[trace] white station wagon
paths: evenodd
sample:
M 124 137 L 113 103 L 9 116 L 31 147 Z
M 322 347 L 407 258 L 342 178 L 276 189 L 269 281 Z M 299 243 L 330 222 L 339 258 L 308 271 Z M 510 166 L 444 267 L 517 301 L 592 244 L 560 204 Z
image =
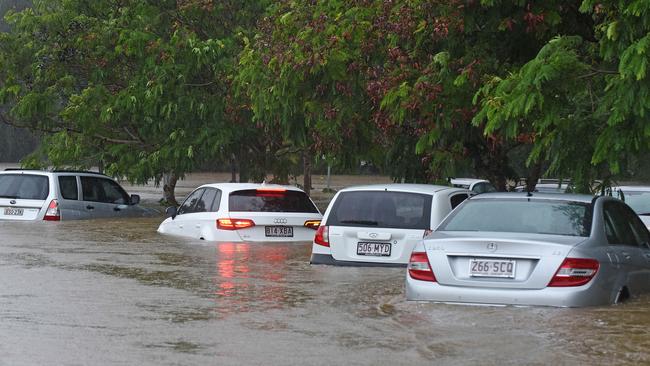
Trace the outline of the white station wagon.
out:
M 159 233 L 188 237 L 204 240 L 233 242 L 250 241 L 312 241 L 322 217 L 318 209 L 304 191 L 293 186 L 245 183 L 218 183 L 202 185 L 189 194 L 179 208 L 171 207 L 167 209 L 168 218 L 162 222 L 158 229 Z
M 337 193 L 326 210 L 322 224 L 317 230 L 312 247 L 311 264 L 349 265 L 356 266 L 405 266 L 408 262 L 412 249 L 457 206 L 474 193 L 468 189 L 422 184 L 382 184 L 346 188 Z

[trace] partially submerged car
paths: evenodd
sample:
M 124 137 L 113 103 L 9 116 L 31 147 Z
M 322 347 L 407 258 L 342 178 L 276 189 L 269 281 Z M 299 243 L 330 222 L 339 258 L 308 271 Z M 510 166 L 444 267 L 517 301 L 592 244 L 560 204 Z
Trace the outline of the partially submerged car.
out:
M 171 207 L 167 210 L 168 218 L 161 223 L 158 229 L 159 233 L 188 237 L 202 240 L 235 242 L 248 241 L 312 241 L 317 228 L 320 224 L 322 217 L 318 209 L 304 191 L 294 186 L 246 183 L 216 183 L 202 185 L 189 194 L 179 208 Z
M 406 277 L 406 299 L 452 303 L 530 305 L 541 305 L 571 307 L 616 303 L 628 297 L 650 291 L 650 234 L 639 218 L 625 203 L 610 197 L 595 197 L 587 195 L 494 193 L 472 197 L 446 218 L 436 230 L 415 248 L 411 255 Z
M 468 178 L 450 178 L 449 181 L 452 187 L 469 189 L 470 190 L 477 194 L 494 192 L 498 191 L 490 181 L 484 179 Z
M 0 220 L 27 221 L 41 220 L 52 221 L 99 218 L 145 216 L 150 215 L 151 211 L 139 206 L 140 199 L 138 195 L 128 195 L 124 189 L 113 179 L 97 172 L 56 170 L 52 171 L 13 169 L 8 169 L 0 173 Z
M 650 186 L 616 186 L 611 188 L 611 192 L 613 196 L 622 200 L 634 210 L 646 226 L 650 229 Z
M 339 191 L 329 204 L 324 216 L 323 223 L 317 230 L 312 247 L 311 263 L 356 266 L 406 266 L 413 247 L 422 240 L 423 236 L 437 226 L 450 211 L 474 193 L 470 190 L 452 187 L 421 184 L 379 184 L 345 188 Z

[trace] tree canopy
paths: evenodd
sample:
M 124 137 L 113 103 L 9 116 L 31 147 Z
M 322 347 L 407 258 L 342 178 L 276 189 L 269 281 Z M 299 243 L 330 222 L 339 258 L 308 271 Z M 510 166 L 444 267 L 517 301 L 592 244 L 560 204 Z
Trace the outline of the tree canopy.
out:
M 214 1 L 210 0 L 125 1 L 35 0 L 31 8 L 6 15 L 12 29 L 0 34 L 0 102 L 11 110 L 0 115 L 5 122 L 47 132 L 44 148 L 27 162 L 81 167 L 102 164 L 109 174 L 126 176 L 135 183 L 179 176 L 212 162 L 239 162 L 241 181 L 271 174 L 283 182 L 321 159 L 341 167 L 357 167 L 360 161 L 370 161 L 398 180 L 433 183 L 462 173 L 488 178 L 504 190 L 507 178 L 551 176 L 572 179 L 584 191 L 595 178 L 608 182 L 625 176 L 650 145 L 648 55 L 650 40 L 650 3 L 642 0 L 629 1 L 415 0 Z M 516 166 L 523 153 L 525 166 Z

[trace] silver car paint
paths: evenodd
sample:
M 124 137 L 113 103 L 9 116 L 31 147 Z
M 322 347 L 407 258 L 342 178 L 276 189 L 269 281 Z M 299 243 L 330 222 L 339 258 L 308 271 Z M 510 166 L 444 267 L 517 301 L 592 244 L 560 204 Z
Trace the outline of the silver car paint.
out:
M 574 237 L 536 234 L 471 232 L 434 232 L 414 249 L 421 251 L 425 249 L 438 283 L 415 280 L 406 274 L 406 295 L 408 300 L 423 300 L 441 302 L 462 303 L 526 305 L 541 305 L 570 307 L 609 304 L 615 302 L 620 292 L 625 286 L 632 295 L 650 291 L 650 249 L 633 246 L 608 244 L 603 221 L 603 204 L 613 198 L 601 197 L 595 201 L 590 237 Z M 524 269 L 524 275 L 518 275 L 514 280 L 494 278 L 469 278 L 462 273 L 454 273 L 453 258 L 464 258 L 481 257 L 516 258 L 535 263 Z M 574 287 L 546 287 L 566 257 L 591 258 L 598 260 L 600 267 L 595 277 L 586 285 Z M 535 194 L 536 199 L 575 200 L 589 203 L 594 198 L 590 196 L 555 194 L 543 195 Z M 523 197 L 519 194 L 490 194 L 475 197 L 471 200 L 495 197 Z M 457 262 L 456 272 L 464 265 Z M 497 249 L 493 250 L 489 243 L 495 243 Z

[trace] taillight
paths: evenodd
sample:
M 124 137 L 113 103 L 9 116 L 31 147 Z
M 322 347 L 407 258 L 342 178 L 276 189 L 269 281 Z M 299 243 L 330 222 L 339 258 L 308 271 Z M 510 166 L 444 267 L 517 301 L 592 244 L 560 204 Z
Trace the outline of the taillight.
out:
M 317 230 L 320 225 L 321 221 L 319 220 L 307 220 L 309 221 L 305 221 L 304 226 L 305 227 Z
M 60 221 L 61 217 L 60 215 L 60 211 L 58 207 L 58 201 L 54 198 L 49 204 L 46 212 L 44 218 L 45 221 Z
M 596 259 L 576 258 L 566 258 L 560 266 L 556 273 L 549 283 L 548 287 L 561 287 L 580 286 L 588 283 L 596 274 L 599 268 L 599 263 Z
M 436 282 L 436 279 L 432 270 L 427 256 L 425 252 L 412 252 L 410 258 L 409 263 L 407 268 L 409 274 L 413 279 L 425 281 Z
M 329 241 L 329 235 L 328 226 L 319 226 L 315 234 L 314 241 L 314 243 L 327 247 L 329 247 L 330 246 Z
M 248 219 L 238 219 L 225 218 L 217 220 L 217 228 L 224 230 L 236 230 L 248 228 L 255 226 L 255 224 L 252 220 Z

